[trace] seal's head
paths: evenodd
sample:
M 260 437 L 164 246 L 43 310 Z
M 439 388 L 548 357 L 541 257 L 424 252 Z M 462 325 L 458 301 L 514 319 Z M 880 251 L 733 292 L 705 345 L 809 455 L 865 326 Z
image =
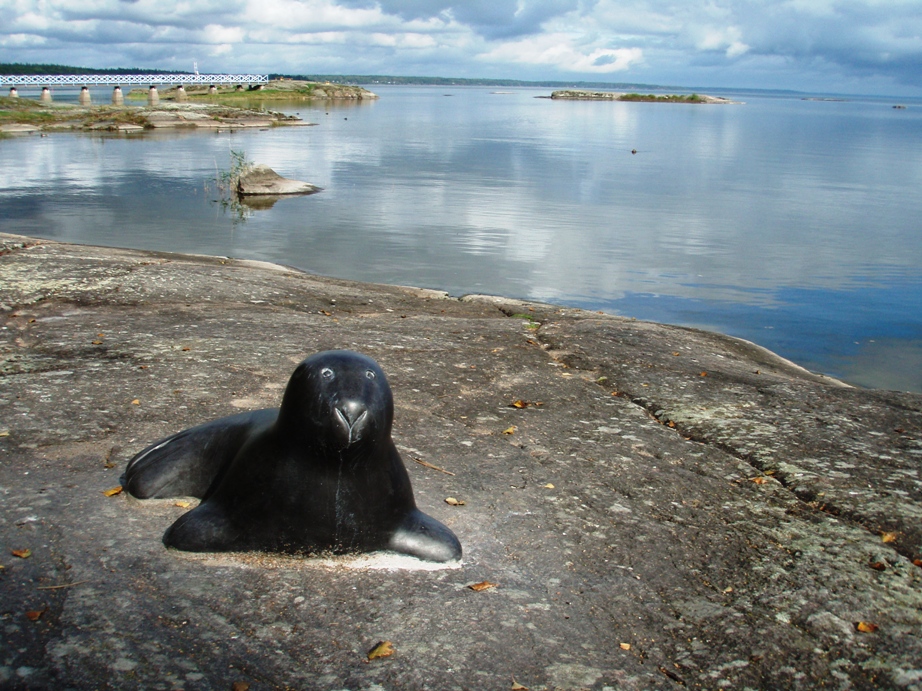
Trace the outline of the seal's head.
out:
M 320 352 L 302 361 L 291 377 L 285 391 L 280 409 L 278 423 L 283 430 L 297 434 L 303 441 L 326 451 L 349 452 L 372 447 L 379 441 L 390 437 L 393 415 L 393 397 L 384 373 L 374 360 L 357 352 L 339 350 Z

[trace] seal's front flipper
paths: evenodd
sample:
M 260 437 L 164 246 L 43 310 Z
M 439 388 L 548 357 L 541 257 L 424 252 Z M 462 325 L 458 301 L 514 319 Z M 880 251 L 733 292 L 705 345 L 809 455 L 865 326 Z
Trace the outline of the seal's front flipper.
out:
M 168 528 L 163 537 L 163 542 L 167 547 L 190 552 L 217 552 L 233 550 L 241 533 L 228 519 L 222 510 L 209 503 L 205 503 L 181 516 Z
M 140 499 L 188 496 L 203 498 L 216 479 L 222 475 L 241 447 L 254 432 L 273 423 L 277 417 L 277 409 L 266 409 L 226 417 L 185 430 L 156 442 L 142 451 L 130 460 L 121 479 L 121 484 L 131 494 Z
M 395 531 L 388 544 L 389 549 L 428 561 L 443 562 L 460 560 L 462 553 L 461 544 L 452 531 L 440 522 L 414 508 L 404 519 Z

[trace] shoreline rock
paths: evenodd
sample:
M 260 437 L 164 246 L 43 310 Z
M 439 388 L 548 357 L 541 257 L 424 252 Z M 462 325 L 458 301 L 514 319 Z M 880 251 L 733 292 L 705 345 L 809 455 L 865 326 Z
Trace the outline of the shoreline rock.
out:
M 186 87 L 181 98 L 190 98 L 194 100 L 232 103 L 242 101 L 289 101 L 314 100 L 356 102 L 375 100 L 379 96 L 369 90 L 356 85 L 335 84 L 328 82 L 312 82 L 304 80 L 276 79 L 267 84 L 240 90 L 233 86 L 220 86 L 212 93 L 207 86 Z M 167 100 L 173 100 L 180 97 L 177 86 L 164 91 L 160 98 Z M 129 96 L 138 99 L 147 98 L 147 92 L 142 89 L 134 89 Z
M 268 166 L 260 163 L 249 167 L 241 173 L 237 180 L 236 187 L 236 194 L 243 197 L 252 196 L 306 195 L 322 191 L 322 188 L 306 182 L 286 178 L 281 176 Z
M 512 679 L 529 688 L 818 688 L 831 680 L 853 689 L 918 688 L 922 641 L 922 395 L 844 387 L 751 344 L 716 334 L 532 302 L 345 281 L 252 261 L 72 245 L 0 234 L 0 489 L 0 556 L 5 644 L 0 685 L 35 688 L 134 688 L 186 682 L 214 689 L 240 685 L 303 688 L 508 688 Z M 257 554 L 192 555 L 166 550 L 160 536 L 191 504 L 171 500 L 138 502 L 115 489 L 127 459 L 155 439 L 221 415 L 276 405 L 292 366 L 313 351 L 338 347 L 363 351 L 381 363 L 395 394 L 395 441 L 410 473 L 418 506 L 451 527 L 463 544 L 464 560 L 453 569 L 424 570 L 380 556 L 304 558 Z M 395 654 L 369 662 L 367 653 L 381 640 L 391 641 Z
M 225 105 L 194 103 L 162 103 L 155 106 L 108 105 L 84 106 L 69 104 L 43 104 L 29 99 L 0 97 L 0 105 L 8 107 L 0 120 L 0 132 L 11 134 L 28 134 L 35 131 L 68 130 L 127 132 L 140 132 L 145 130 L 165 128 L 199 128 L 216 129 L 265 128 L 277 126 L 301 126 L 310 125 L 298 117 L 277 112 L 236 107 Z

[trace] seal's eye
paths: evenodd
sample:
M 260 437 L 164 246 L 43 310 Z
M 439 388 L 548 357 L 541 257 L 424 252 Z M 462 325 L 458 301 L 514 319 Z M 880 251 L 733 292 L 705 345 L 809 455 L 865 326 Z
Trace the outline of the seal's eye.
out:
M 324 379 L 328 380 L 332 380 L 335 376 L 333 371 L 330 367 L 326 367 L 321 370 L 321 375 Z
M 376 376 L 375 372 L 371 370 L 367 370 L 366 372 L 366 376 L 367 378 L 372 380 L 376 378 Z

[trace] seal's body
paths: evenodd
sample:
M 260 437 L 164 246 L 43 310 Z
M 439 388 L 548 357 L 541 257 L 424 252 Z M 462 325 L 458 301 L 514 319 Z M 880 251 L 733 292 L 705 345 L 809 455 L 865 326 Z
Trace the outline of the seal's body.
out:
M 449 528 L 416 509 L 409 477 L 391 438 L 393 399 L 383 371 L 372 359 L 351 351 L 324 351 L 304 360 L 291 377 L 279 409 L 266 409 L 224 418 L 180 432 L 145 449 L 128 463 L 122 483 L 133 496 L 148 498 L 186 495 L 202 497 L 201 505 L 179 518 L 163 535 L 166 546 L 189 551 L 359 552 L 389 549 L 432 561 L 449 561 L 461 558 L 461 545 Z

